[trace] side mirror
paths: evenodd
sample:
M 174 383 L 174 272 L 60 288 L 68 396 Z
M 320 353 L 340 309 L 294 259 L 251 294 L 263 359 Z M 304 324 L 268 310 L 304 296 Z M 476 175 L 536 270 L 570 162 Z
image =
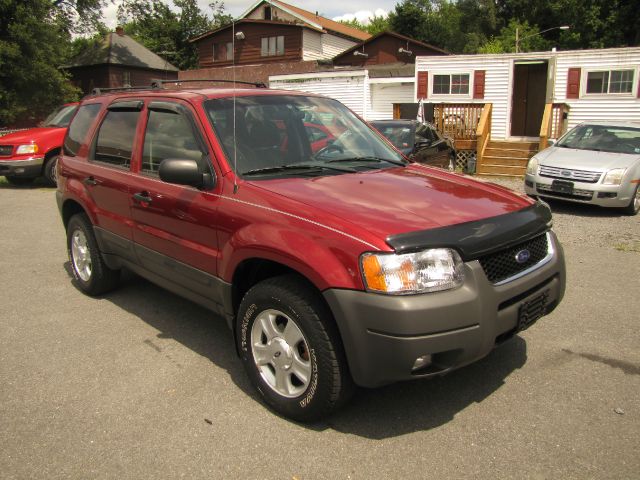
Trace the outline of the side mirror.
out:
M 547 144 L 548 146 L 552 146 L 555 145 L 555 144 L 557 140 L 553 139 L 548 139 Z
M 182 185 L 187 185 L 197 187 L 201 187 L 204 183 L 204 179 L 203 175 L 200 171 L 198 164 L 195 160 L 177 159 L 165 159 L 160 163 L 159 170 L 159 176 L 162 181 Z

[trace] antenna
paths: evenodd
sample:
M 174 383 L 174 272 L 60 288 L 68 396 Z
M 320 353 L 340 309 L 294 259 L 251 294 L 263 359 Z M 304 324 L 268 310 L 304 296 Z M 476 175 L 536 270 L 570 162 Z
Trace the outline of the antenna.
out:
M 236 125 L 236 84 L 235 55 L 235 43 L 236 39 L 235 24 L 235 18 L 232 23 L 232 62 L 233 86 L 233 143 L 234 147 L 233 152 L 234 157 L 233 160 L 234 166 L 233 181 L 234 183 L 233 190 L 234 195 L 238 191 L 237 176 L 238 175 L 237 168 L 237 148 Z M 243 39 L 245 35 L 241 32 L 238 32 L 238 39 Z

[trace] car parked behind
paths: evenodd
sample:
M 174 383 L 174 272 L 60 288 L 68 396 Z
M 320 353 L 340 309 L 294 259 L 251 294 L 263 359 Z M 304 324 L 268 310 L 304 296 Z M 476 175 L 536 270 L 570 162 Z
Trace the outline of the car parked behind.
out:
M 609 207 L 621 208 L 626 214 L 635 215 L 640 211 L 640 122 L 587 122 L 577 126 L 565 134 L 552 146 L 538 153 L 529 161 L 525 177 L 525 192 L 530 195 Z
M 39 127 L 19 131 L 0 137 L 0 176 L 4 176 L 8 182 L 14 185 L 23 185 L 31 183 L 38 177 L 43 176 L 49 185 L 56 186 L 56 164 L 67 128 L 77 109 L 78 103 L 70 103 L 60 106 L 55 110 L 43 121 Z
M 455 166 L 455 148 L 452 140 L 438 131 L 434 125 L 413 120 L 374 120 L 369 123 L 383 135 L 397 148 L 410 159 L 416 162 L 453 170 Z

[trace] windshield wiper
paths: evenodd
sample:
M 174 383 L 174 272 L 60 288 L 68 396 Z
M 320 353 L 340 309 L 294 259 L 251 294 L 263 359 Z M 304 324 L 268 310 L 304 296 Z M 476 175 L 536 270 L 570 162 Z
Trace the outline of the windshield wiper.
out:
M 253 169 L 240 173 L 243 175 L 255 175 L 285 172 L 296 170 L 305 171 L 313 171 L 328 170 L 353 173 L 353 172 L 357 171 L 351 168 L 339 167 L 335 167 L 314 163 L 312 164 L 301 164 L 283 165 Z
M 325 160 L 325 163 L 351 162 L 372 162 L 379 163 L 386 162 L 397 165 L 405 166 L 407 164 L 400 160 L 386 159 L 370 156 L 359 156 L 357 157 L 352 157 L 335 159 Z

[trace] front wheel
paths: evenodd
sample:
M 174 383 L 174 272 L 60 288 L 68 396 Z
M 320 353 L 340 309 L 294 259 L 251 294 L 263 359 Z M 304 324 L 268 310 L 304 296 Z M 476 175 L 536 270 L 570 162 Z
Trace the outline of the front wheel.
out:
M 43 171 L 43 175 L 48 185 L 55 187 L 57 184 L 57 172 L 56 168 L 58 159 L 58 155 L 53 155 L 55 156 L 50 157 L 45 164 Z
M 349 373 L 338 332 L 329 312 L 316 291 L 297 276 L 287 275 L 262 281 L 249 290 L 243 299 L 239 308 L 236 333 L 238 347 L 242 361 L 250 379 L 266 403 L 277 412 L 294 420 L 308 422 L 326 416 L 348 400 L 353 390 L 353 383 Z
M 636 215 L 640 210 L 640 184 L 637 185 L 628 205 L 622 209 L 628 215 Z
M 94 235 L 91 223 L 85 214 L 76 214 L 70 219 L 67 229 L 67 241 L 68 253 L 74 278 L 78 287 L 88 295 L 95 296 L 112 290 L 118 283 L 120 271 L 111 269 L 104 262 Z

